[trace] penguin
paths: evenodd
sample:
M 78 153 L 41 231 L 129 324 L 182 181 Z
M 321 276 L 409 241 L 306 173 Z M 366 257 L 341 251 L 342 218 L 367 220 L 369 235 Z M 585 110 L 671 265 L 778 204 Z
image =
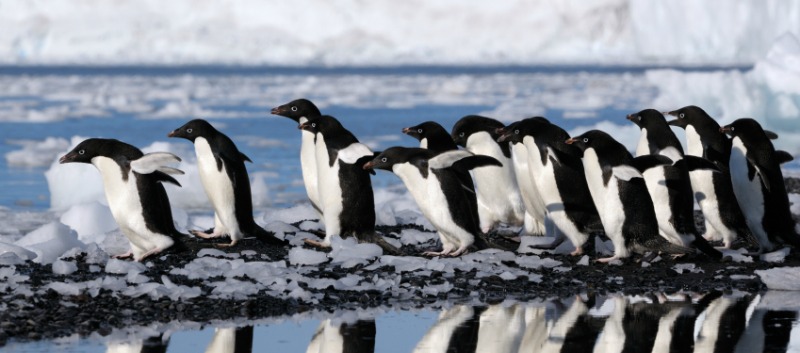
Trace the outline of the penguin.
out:
M 367 146 L 363 144 L 334 117 L 322 115 L 299 125 L 299 128 L 316 135 L 315 150 L 318 177 L 319 203 L 325 225 L 325 239 L 321 242 L 307 239 L 306 243 L 319 247 L 330 247 L 331 237 L 335 235 L 344 238 L 353 236 L 361 242 L 370 242 L 379 245 L 387 252 L 398 253 L 397 249 L 386 242 L 375 233 L 375 215 L 374 198 L 370 175 L 375 172 L 362 169 L 363 164 L 374 158 L 374 154 Z
M 570 307 L 551 323 L 547 339 L 541 347 L 522 346 L 520 351 L 549 353 L 554 352 L 572 352 L 589 351 L 595 344 L 605 324 L 605 318 L 593 318 L 589 313 L 589 308 L 594 305 L 594 296 L 589 296 L 589 300 L 585 301 L 580 296 L 576 296 Z M 563 306 L 562 302 L 557 302 L 557 305 Z
M 194 143 L 197 159 L 198 169 L 201 181 L 215 211 L 215 225 L 211 233 L 195 230 L 189 232 L 196 236 L 207 239 L 228 235 L 232 241 L 228 244 L 219 245 L 225 247 L 234 246 L 238 241 L 247 236 L 253 236 L 263 243 L 271 245 L 284 245 L 288 242 L 279 239 L 256 224 L 253 217 L 252 199 L 250 185 L 250 180 L 244 162 L 252 162 L 247 156 L 240 152 L 232 140 L 205 120 L 197 119 L 190 121 L 169 133 L 167 137 L 184 138 Z
M 420 148 L 428 149 L 438 153 L 458 149 L 450 134 L 439 124 L 433 121 L 428 121 L 415 126 L 403 128 L 402 132 L 417 139 L 420 143 Z
M 318 185 L 317 166 L 314 142 L 314 134 L 305 130 L 301 130 L 300 162 L 303 180 L 307 195 L 313 207 L 322 220 L 322 212 L 319 205 L 319 196 Z M 271 114 L 289 118 L 300 124 L 307 122 L 311 118 L 315 118 L 320 116 L 321 112 L 314 103 L 307 99 L 298 99 L 271 109 Z
M 168 349 L 170 338 L 164 334 L 158 334 L 160 335 L 143 338 L 126 340 L 125 342 L 108 342 L 106 348 L 106 353 L 166 353 Z
M 538 188 L 531 175 L 530 167 L 528 163 L 528 152 L 521 140 L 509 139 L 512 168 L 514 171 L 521 198 L 525 207 L 524 222 L 524 231 L 530 235 L 538 235 L 561 236 L 555 232 L 548 234 L 547 221 L 547 214 L 544 202 L 541 197 Z M 499 137 L 502 133 L 503 129 L 507 129 L 513 131 L 512 125 L 516 124 L 515 122 L 504 128 L 498 128 L 496 132 Z M 533 119 L 541 119 L 549 123 L 544 117 L 536 117 Z
M 481 231 L 487 233 L 499 223 L 503 223 L 514 226 L 523 226 L 525 207 L 521 198 L 511 161 L 511 153 L 509 143 L 497 143 L 496 130 L 505 126 L 497 120 L 486 117 L 474 115 L 470 115 L 462 118 L 454 125 L 451 134 L 455 143 L 473 154 L 490 156 L 501 163 L 501 168 L 478 168 L 472 171 L 475 180 Z
M 596 260 L 601 263 L 629 257 L 633 252 L 642 254 L 649 251 L 660 251 L 672 254 L 687 254 L 691 249 L 670 243 L 660 236 L 654 207 L 641 172 L 657 165 L 673 164 L 668 157 L 650 155 L 634 158 L 626 148 L 607 133 L 597 130 L 591 130 L 581 135 L 568 139 L 566 143 L 575 145 L 583 151 L 582 162 L 584 167 L 587 184 L 600 217 L 606 234 L 611 240 L 614 246 L 614 256 Z
M 720 125 L 703 110 L 695 106 L 689 106 L 666 113 L 677 118 L 667 122 L 672 126 L 676 126 L 684 129 L 686 138 L 686 155 L 705 158 L 717 167 L 718 171 L 702 170 L 690 171 L 690 177 L 694 196 L 704 216 L 705 230 L 704 237 L 709 240 L 721 240 L 725 248 L 731 248 L 737 239 L 744 239 L 752 245 L 757 246 L 758 242 L 752 235 L 746 224 L 744 216 L 734 193 L 728 166 L 731 147 L 730 139 L 719 133 Z
M 438 232 L 443 248 L 438 252 L 426 252 L 425 255 L 436 256 L 457 256 L 466 252 L 473 242 L 479 250 L 487 246 L 480 235 L 479 224 L 475 213 L 471 207 L 473 203 L 468 198 L 475 197 L 474 192 L 461 182 L 459 174 L 478 167 L 489 166 L 501 166 L 500 162 L 489 156 L 475 155 L 466 151 L 450 151 L 438 154 L 427 149 L 399 147 L 391 147 L 381 153 L 362 167 L 366 169 L 380 169 L 393 172 L 403 181 L 425 217 L 431 222 Z
M 637 113 L 629 114 L 626 118 L 639 127 L 641 132 L 635 156 L 662 155 L 672 160 L 673 164 L 655 167 L 648 170 L 643 173 L 647 188 L 652 198 L 661 235 L 666 239 L 674 244 L 696 248 L 713 259 L 722 259 L 722 253 L 710 245 L 706 239 L 702 237 L 696 227 L 694 219 L 694 200 L 689 171 L 703 169 L 720 171 L 714 164 L 700 157 L 690 156 L 685 156 L 681 145 L 676 136 L 670 128 L 661 112 L 651 109 L 646 109 Z
M 160 152 L 144 154 L 141 150 L 129 144 L 113 139 L 90 138 L 85 140 L 59 159 L 59 163 L 85 163 L 94 165 L 102 175 L 105 194 L 110 210 L 121 231 L 130 243 L 131 251 L 114 257 L 121 258 L 133 257 L 134 261 L 141 261 L 153 255 L 159 254 L 169 248 L 175 251 L 187 250 L 181 238 L 187 236 L 176 230 L 173 220 L 168 196 L 162 183 L 169 183 L 180 186 L 178 182 L 168 174 L 184 174 L 180 170 L 166 166 L 181 159 L 170 153 Z
M 750 230 L 759 243 L 759 251 L 764 252 L 772 251 L 782 244 L 790 245 L 796 248 L 800 245 L 800 237 L 796 232 L 782 173 L 774 146 L 757 121 L 750 118 L 742 118 L 720 128 L 720 132 L 731 136 L 730 173 L 736 196 Z
M 500 142 L 512 141 L 521 142 L 526 148 L 530 175 L 527 177 L 534 181 L 550 217 L 563 235 L 570 239 L 576 249 L 570 254 L 574 256 L 583 254 L 584 248 L 592 233 L 602 231 L 602 223 L 587 184 L 581 158 L 581 150 L 565 142 L 570 136 L 566 131 L 542 118 L 529 118 L 513 124 L 501 130 Z M 564 239 L 561 238 L 546 248 L 554 248 Z

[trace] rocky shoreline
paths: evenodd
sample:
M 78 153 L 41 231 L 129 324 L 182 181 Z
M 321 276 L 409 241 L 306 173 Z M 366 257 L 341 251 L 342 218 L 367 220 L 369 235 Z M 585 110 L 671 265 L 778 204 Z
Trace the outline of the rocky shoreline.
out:
M 304 268 L 306 278 L 342 280 L 354 274 L 366 278 L 395 278 L 394 288 L 404 288 L 403 292 L 368 289 L 355 290 L 337 289 L 333 285 L 320 288 L 298 280 L 298 286 L 315 300 L 307 300 L 278 296 L 261 291 L 247 295 L 246 299 L 213 298 L 214 288 L 207 280 L 171 273 L 176 268 L 186 268 L 196 257 L 198 253 L 172 254 L 146 262 L 141 275 L 161 284 L 166 277 L 173 285 L 198 288 L 201 294 L 190 299 L 153 298 L 147 295 L 125 295 L 104 288 L 92 294 L 86 291 L 71 295 L 48 288 L 48 284 L 55 282 L 80 282 L 127 276 L 100 271 L 82 253 L 71 259 L 79 269 L 67 275 L 55 274 L 50 265 L 41 265 L 30 262 L 12 266 L 16 276 L 21 276 L 30 290 L 27 295 L 8 289 L 0 293 L 0 347 L 10 341 L 31 341 L 76 335 L 85 336 L 92 334 L 107 335 L 118 328 L 179 320 L 205 322 L 243 318 L 251 320 L 311 311 L 328 311 L 402 305 L 406 307 L 429 307 L 440 301 L 496 303 L 508 299 L 523 301 L 552 298 L 562 298 L 582 293 L 607 294 L 611 293 L 642 294 L 657 292 L 672 293 L 682 291 L 701 293 L 717 290 L 729 293 L 734 291 L 759 292 L 767 289 L 755 271 L 779 267 L 800 267 L 800 254 L 794 251 L 779 262 L 742 262 L 734 261 L 718 262 L 700 255 L 676 259 L 660 258 L 646 264 L 633 259 L 618 265 L 586 264 L 586 258 L 554 254 L 540 254 L 542 264 L 532 268 L 501 253 L 492 255 L 502 268 L 494 273 L 480 270 L 440 270 L 431 266 L 423 271 L 401 271 L 393 265 L 358 264 L 346 267 L 328 262 Z M 252 240 L 247 239 L 224 251 L 245 261 L 276 261 L 287 258 L 290 249 L 268 248 Z M 392 235 L 407 229 L 420 229 L 416 224 L 392 227 L 379 227 L 380 233 Z M 788 178 L 786 185 L 789 193 L 800 193 L 800 179 Z M 2 271 L 10 266 L 0 265 L 0 283 L 10 280 Z M 254 250 L 259 256 L 237 256 L 246 250 Z M 410 253 L 420 250 L 416 247 L 403 246 L 403 250 Z M 244 275 L 235 279 L 245 282 L 257 280 Z M 432 287 L 445 289 L 435 292 L 427 289 Z M 224 254 L 206 256 L 224 258 Z M 529 272 L 532 276 L 518 276 Z

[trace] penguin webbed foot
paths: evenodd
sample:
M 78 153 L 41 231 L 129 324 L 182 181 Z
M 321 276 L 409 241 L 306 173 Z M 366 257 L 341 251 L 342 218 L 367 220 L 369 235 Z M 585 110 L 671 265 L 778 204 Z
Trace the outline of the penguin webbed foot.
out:
M 234 246 L 239 242 L 236 240 L 232 240 L 231 243 L 225 243 L 215 244 L 214 246 L 221 249 L 229 248 Z
M 304 239 L 304 243 L 310 246 L 317 248 L 325 249 L 329 249 L 332 247 L 328 244 L 324 244 L 324 242 L 320 242 L 315 240 L 309 239 Z
M 118 259 L 132 259 L 133 257 L 133 253 L 134 252 L 130 251 L 129 252 L 121 254 L 116 255 L 112 255 L 111 258 Z
M 205 231 L 195 230 L 189 230 L 189 233 L 196 237 L 204 239 L 210 239 L 219 237 L 226 236 L 226 234 L 220 233 L 216 233 L 212 230 L 214 229 L 210 229 Z

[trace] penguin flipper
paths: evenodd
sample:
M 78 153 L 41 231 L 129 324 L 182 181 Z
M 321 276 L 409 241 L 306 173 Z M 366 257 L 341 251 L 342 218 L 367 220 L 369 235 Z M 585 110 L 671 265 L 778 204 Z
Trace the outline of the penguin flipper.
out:
M 176 185 L 180 187 L 182 186 L 178 181 L 169 175 L 161 171 L 156 171 L 150 174 L 155 178 L 156 181 L 170 183 Z
M 785 151 L 781 150 L 776 150 L 773 157 L 778 163 L 779 164 L 783 164 L 791 161 L 795 158 L 789 153 Z
M 779 138 L 778 134 L 769 130 L 763 130 L 765 134 L 770 140 L 775 140 Z
M 345 148 L 338 151 L 337 157 L 343 162 L 349 164 L 355 164 L 360 162 L 358 161 L 365 157 L 370 157 L 371 159 L 374 155 L 373 151 L 370 150 L 369 147 L 361 143 L 353 143 Z
M 751 179 L 756 175 L 758 176 L 766 190 L 769 192 L 771 191 L 771 186 L 769 181 L 769 177 L 766 174 L 754 161 L 747 157 L 748 161 L 749 176 Z
M 669 165 L 673 164 L 673 160 L 663 155 L 645 155 L 636 157 L 631 161 L 631 166 L 635 168 L 642 173 L 651 168 L 663 165 Z
M 635 178 L 643 178 L 643 176 L 638 169 L 631 166 L 621 165 L 616 167 L 612 168 L 612 175 L 617 178 L 624 181 L 629 181 Z
M 253 163 L 252 161 L 248 156 L 241 152 L 239 152 L 240 156 L 241 157 L 243 161 L 247 161 L 248 162 Z
M 569 154 L 555 148 L 548 146 L 545 151 L 547 157 L 555 163 L 568 167 L 573 170 L 583 171 L 583 166 L 580 158 L 576 158 Z
M 178 175 L 184 173 L 177 169 L 166 167 L 167 164 L 181 162 L 180 158 L 173 154 L 165 152 L 155 152 L 153 153 L 149 153 L 137 159 L 130 162 L 131 169 L 140 174 L 148 174 L 165 167 L 170 169 L 179 171 Z
M 718 172 L 722 172 L 717 166 L 717 165 L 708 160 L 704 158 L 698 157 L 696 156 L 686 155 L 683 160 L 685 161 L 687 169 L 690 171 L 701 170 L 709 170 Z

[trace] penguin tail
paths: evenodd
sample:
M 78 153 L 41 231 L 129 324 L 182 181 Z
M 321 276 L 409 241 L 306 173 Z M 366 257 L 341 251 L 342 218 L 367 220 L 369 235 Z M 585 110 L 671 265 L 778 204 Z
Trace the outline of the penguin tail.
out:
M 720 251 L 713 247 L 706 239 L 699 235 L 695 234 L 694 241 L 690 244 L 708 256 L 716 260 L 722 259 L 723 255 Z
M 492 240 L 486 235 L 481 233 L 474 237 L 474 241 L 471 247 L 472 247 L 479 251 L 484 249 L 493 248 L 502 250 L 507 251 L 514 251 L 515 249 L 501 244 Z
M 641 250 L 650 251 L 656 251 L 671 254 L 689 254 L 694 252 L 694 250 L 681 245 L 674 244 L 670 242 L 658 235 L 654 235 L 648 239 L 638 243 L 634 245 Z
M 371 243 L 377 245 L 382 248 L 384 254 L 389 255 L 402 255 L 401 250 L 388 242 L 380 235 L 374 232 L 369 232 L 356 235 L 359 243 Z
M 281 246 L 285 246 L 289 244 L 289 242 L 285 240 L 282 240 L 274 236 L 274 233 L 269 232 L 265 230 L 261 227 L 257 225 L 252 227 L 252 231 L 247 234 L 254 237 L 259 241 L 264 244 L 269 245 Z

